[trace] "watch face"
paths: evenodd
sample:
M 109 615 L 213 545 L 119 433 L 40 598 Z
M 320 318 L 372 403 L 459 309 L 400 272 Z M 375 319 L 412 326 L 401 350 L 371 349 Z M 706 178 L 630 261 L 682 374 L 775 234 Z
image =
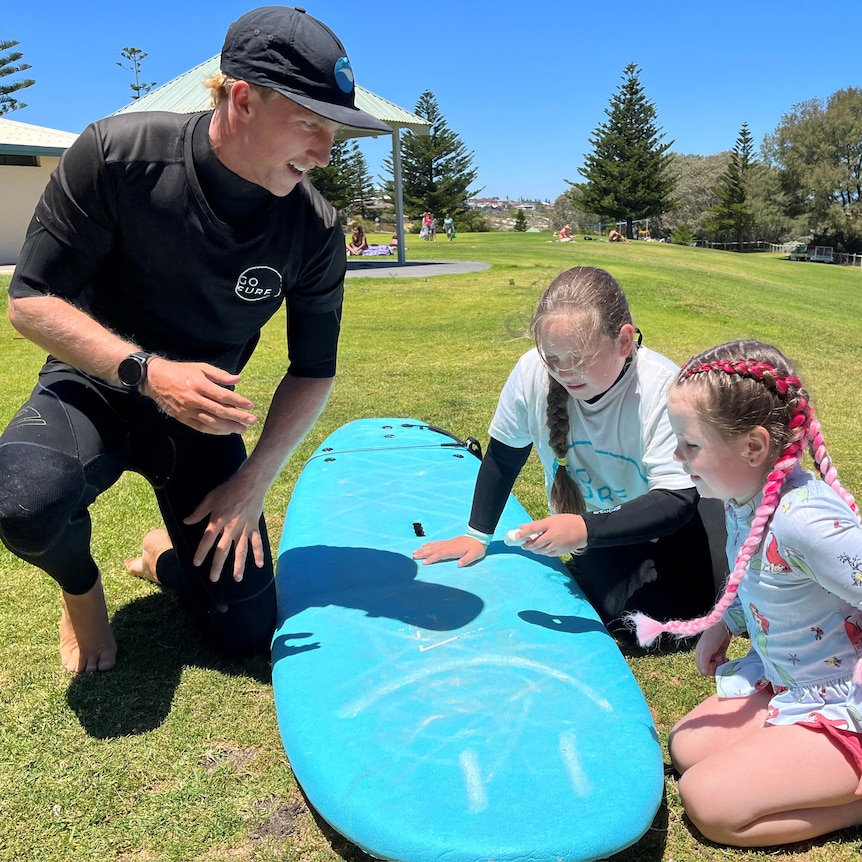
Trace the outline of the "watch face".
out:
M 127 387 L 134 388 L 139 386 L 144 379 L 146 359 L 132 355 L 124 359 L 120 364 L 118 370 L 118 375 L 122 384 Z

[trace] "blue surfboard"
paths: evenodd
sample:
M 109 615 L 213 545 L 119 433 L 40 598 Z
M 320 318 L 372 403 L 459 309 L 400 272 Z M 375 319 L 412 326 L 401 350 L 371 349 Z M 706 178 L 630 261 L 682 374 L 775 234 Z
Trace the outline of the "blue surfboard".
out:
M 494 541 L 483 561 L 460 569 L 453 561 L 426 566 L 412 560 L 412 551 L 426 541 L 456 536 L 466 527 L 479 461 L 462 442 L 416 419 L 362 419 L 345 425 L 330 435 L 304 466 L 289 504 L 277 558 L 278 625 L 273 641 L 273 686 L 280 732 L 291 767 L 312 806 L 336 830 L 373 857 L 400 862 L 552 862 L 602 859 L 636 842 L 650 826 L 663 796 L 663 757 L 650 712 L 624 658 L 561 562 L 503 545 L 504 532 L 532 519 L 513 496 L 509 500 Z

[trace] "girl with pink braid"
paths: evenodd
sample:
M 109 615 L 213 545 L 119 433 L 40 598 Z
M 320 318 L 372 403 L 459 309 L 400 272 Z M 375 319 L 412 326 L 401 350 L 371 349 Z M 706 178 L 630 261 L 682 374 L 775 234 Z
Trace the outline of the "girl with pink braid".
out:
M 736 846 L 766 846 L 800 841 L 862 823 L 862 532 L 856 501 L 840 484 L 804 387 L 787 359 L 776 348 L 752 340 L 715 347 L 687 362 L 669 391 L 668 412 L 677 443 L 676 454 L 702 496 L 726 499 L 728 554 L 733 566 L 724 593 L 710 614 L 696 620 L 658 623 L 638 613 L 632 616 L 641 644 L 649 644 L 664 631 L 683 638 L 702 632 L 695 652 L 699 671 L 716 676 L 717 693 L 692 710 L 671 732 L 669 747 L 673 764 L 680 774 L 679 791 L 688 814 L 707 839 Z M 747 633 L 752 644 L 746 657 L 727 661 L 727 651 L 733 634 Z M 809 451 L 820 476 L 801 470 L 800 461 Z

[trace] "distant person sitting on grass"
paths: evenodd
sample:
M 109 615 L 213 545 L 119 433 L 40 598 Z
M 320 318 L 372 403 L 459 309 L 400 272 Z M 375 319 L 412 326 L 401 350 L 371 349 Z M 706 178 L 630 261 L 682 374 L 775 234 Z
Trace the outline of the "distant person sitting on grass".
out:
M 618 231 L 614 229 L 609 232 L 608 241 L 611 242 L 627 243 L 630 241 Z
M 354 225 L 351 239 L 347 245 L 347 251 L 349 255 L 361 255 L 368 247 L 368 242 L 363 227 L 359 224 Z
M 571 226 L 567 224 L 557 233 L 557 237 L 560 242 L 570 242 L 574 239 L 572 231 Z

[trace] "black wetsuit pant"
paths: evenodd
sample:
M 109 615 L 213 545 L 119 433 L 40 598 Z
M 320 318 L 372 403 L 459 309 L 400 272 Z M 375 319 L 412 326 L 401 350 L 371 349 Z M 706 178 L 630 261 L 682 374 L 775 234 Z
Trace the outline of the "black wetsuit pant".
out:
M 696 491 L 692 488 L 679 491 L 657 490 L 651 494 L 667 494 L 670 498 L 646 505 L 649 494 L 619 508 L 628 512 L 622 523 L 623 510 L 601 524 L 592 520 L 589 546 L 583 554 L 572 556 L 568 566 L 589 601 L 609 629 L 621 639 L 633 639 L 633 631 L 622 621 L 628 612 L 641 611 L 658 620 L 689 619 L 707 614 L 723 589 L 728 571 L 724 507 L 720 500 L 698 498 Z M 491 438 L 477 481 L 469 525 L 488 534 L 495 530 L 507 496 L 533 447 L 513 448 Z M 652 541 L 642 538 L 653 529 L 655 505 L 662 505 L 666 518 L 662 537 Z M 625 541 L 630 536 L 641 536 L 640 540 Z
M 235 473 L 247 455 L 240 435 L 216 436 L 196 432 L 160 412 L 152 401 L 135 392 L 115 391 L 71 370 L 54 370 L 50 364 L 44 368 L 31 396 L 0 437 L 0 538 L 12 553 L 48 573 L 70 594 L 86 594 L 95 584 L 99 572 L 90 550 L 91 532 L 90 505 L 126 471 L 138 472 L 151 483 L 175 551 L 161 556 L 157 574 L 161 583 L 176 590 L 186 607 L 221 652 L 235 657 L 269 651 L 276 616 L 273 565 L 263 516 L 260 523 L 265 555 L 264 567 L 257 568 L 250 552 L 242 581 L 233 578 L 234 553 L 230 553 L 218 582 L 209 581 L 212 552 L 200 567 L 193 566 L 193 557 L 207 523 L 185 525 L 183 521 L 210 491 Z
M 725 553 L 726 537 L 723 504 L 718 500 L 701 498 L 694 516 L 675 533 L 653 541 L 599 548 L 572 557 L 569 566 L 588 599 L 610 630 L 619 636 L 630 637 L 632 633 L 621 619 L 628 612 L 641 611 L 658 620 L 681 619 L 686 620 L 704 615 L 711 610 L 726 581 L 727 565 Z

